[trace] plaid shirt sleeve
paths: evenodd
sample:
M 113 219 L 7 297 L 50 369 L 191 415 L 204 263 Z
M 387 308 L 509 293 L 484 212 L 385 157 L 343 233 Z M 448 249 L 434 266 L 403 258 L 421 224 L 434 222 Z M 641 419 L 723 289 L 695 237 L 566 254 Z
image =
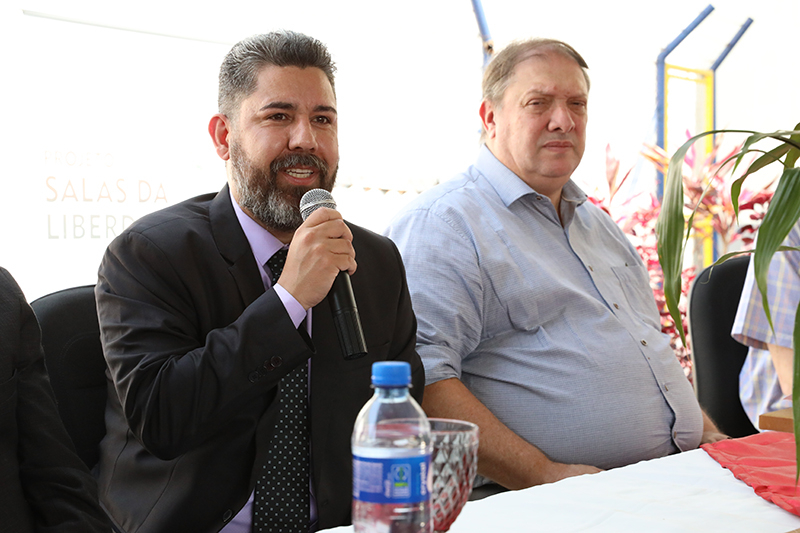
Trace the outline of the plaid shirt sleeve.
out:
M 771 261 L 768 277 L 768 299 L 774 327 L 774 333 L 770 328 L 763 308 L 761 294 L 755 282 L 751 260 L 731 335 L 742 344 L 761 349 L 766 349 L 768 343 L 788 347 L 794 346 L 792 340 L 795 314 L 800 298 L 800 252 L 777 252 Z M 784 244 L 788 246 L 800 247 L 800 224 L 797 224 L 790 232 Z

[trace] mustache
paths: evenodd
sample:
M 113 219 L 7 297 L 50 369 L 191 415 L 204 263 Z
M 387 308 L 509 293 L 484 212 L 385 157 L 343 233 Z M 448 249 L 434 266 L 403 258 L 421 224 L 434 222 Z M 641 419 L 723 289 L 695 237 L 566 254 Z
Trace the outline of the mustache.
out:
M 319 157 L 313 154 L 287 154 L 275 158 L 270 164 L 270 170 L 274 176 L 278 172 L 285 169 L 300 166 L 311 167 L 317 170 L 322 177 L 327 177 L 329 169 L 327 163 Z

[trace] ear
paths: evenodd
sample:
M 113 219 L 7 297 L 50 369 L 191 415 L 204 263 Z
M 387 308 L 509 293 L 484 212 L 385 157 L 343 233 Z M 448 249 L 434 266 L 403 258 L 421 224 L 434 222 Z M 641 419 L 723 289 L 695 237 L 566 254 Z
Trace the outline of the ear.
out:
M 486 133 L 486 139 L 494 139 L 496 126 L 495 119 L 495 106 L 489 100 L 482 100 L 479 111 L 483 127 Z
M 225 161 L 229 160 L 229 142 L 228 138 L 231 132 L 231 127 L 228 119 L 225 115 L 217 113 L 211 118 L 208 126 L 208 130 L 214 144 L 218 156 Z

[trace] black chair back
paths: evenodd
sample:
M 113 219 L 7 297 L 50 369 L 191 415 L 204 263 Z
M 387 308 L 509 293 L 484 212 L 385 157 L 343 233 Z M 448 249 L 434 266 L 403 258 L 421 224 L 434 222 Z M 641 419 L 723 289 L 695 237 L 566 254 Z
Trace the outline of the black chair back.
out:
M 58 403 L 59 413 L 80 457 L 90 469 L 96 464 L 99 458 L 99 443 L 105 435 L 105 410 L 107 399 L 106 365 L 101 346 L 93 285 L 66 289 L 42 297 L 30 303 L 41 327 L 45 361 L 52 387 Z
M 731 337 L 731 331 L 737 310 L 749 262 L 749 254 L 731 258 L 720 265 L 705 268 L 694 282 L 689 297 L 688 314 L 691 354 L 693 365 L 694 387 L 700 405 L 723 432 L 734 438 L 753 434 L 757 432 L 744 411 L 739 396 L 739 375 L 749 349 Z

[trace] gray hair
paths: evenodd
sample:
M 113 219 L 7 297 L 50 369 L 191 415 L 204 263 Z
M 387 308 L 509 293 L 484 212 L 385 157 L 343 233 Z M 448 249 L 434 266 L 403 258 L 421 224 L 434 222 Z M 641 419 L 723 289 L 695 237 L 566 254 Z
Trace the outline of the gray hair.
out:
M 535 38 L 527 40 L 512 42 L 496 55 L 492 59 L 484 71 L 482 83 L 482 95 L 483 99 L 499 106 L 502 101 L 505 92 L 512 80 L 517 65 L 526 60 L 536 56 L 542 56 L 549 52 L 559 53 L 574 60 L 580 66 L 585 79 L 588 91 L 590 84 L 588 73 L 588 65 L 581 55 L 571 46 L 561 41 L 553 39 Z M 486 132 L 482 127 L 481 142 L 485 142 Z
M 255 35 L 239 42 L 229 51 L 220 67 L 218 104 L 219 112 L 235 122 L 241 102 L 256 90 L 258 79 L 258 74 L 264 66 L 295 67 L 301 68 L 316 67 L 325 73 L 335 93 L 334 78 L 336 67 L 325 45 L 318 40 L 300 33 L 289 31 L 278 31 L 265 34 Z

